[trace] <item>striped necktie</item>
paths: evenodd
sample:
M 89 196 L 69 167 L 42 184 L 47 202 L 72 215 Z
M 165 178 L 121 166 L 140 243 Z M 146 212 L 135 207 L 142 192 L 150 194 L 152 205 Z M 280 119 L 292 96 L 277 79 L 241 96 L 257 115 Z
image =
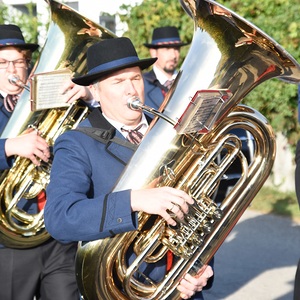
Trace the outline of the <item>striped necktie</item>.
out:
M 162 90 L 162 91 L 164 98 L 171 87 L 174 81 L 174 79 L 170 80 L 168 80 L 162 85 L 166 88 Z
M 167 80 L 164 84 L 165 87 L 169 90 L 171 87 L 174 81 L 174 79 L 170 80 Z
M 14 110 L 15 106 L 17 103 L 19 96 L 20 95 L 12 95 L 8 94 L 4 99 L 4 106 L 8 112 L 12 112 Z
M 126 132 L 128 133 L 126 137 L 128 141 L 134 144 L 139 145 L 143 137 L 143 135 L 142 133 L 138 131 L 143 125 L 144 124 L 140 124 L 139 126 L 134 129 L 130 130 L 124 129 L 126 128 L 121 128 L 121 131 Z

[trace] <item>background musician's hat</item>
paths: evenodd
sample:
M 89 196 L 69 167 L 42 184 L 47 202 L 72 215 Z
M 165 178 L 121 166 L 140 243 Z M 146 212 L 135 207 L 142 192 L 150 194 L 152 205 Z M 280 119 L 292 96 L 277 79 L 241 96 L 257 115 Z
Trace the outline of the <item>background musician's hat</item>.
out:
M 153 64 L 158 58 L 139 59 L 136 51 L 130 39 L 125 37 L 121 37 L 119 38 L 113 38 L 101 41 L 95 44 L 88 48 L 87 55 L 87 61 L 88 73 L 83 76 L 73 78 L 72 81 L 76 84 L 80 85 L 87 86 L 98 80 L 103 77 L 113 73 L 122 69 L 138 66 L 142 70 L 147 68 Z
M 152 41 L 151 43 L 144 43 L 144 45 L 148 48 L 155 48 L 153 49 L 162 48 L 181 47 L 186 45 L 190 43 L 185 43 L 181 41 L 178 30 L 176 27 L 172 26 L 165 26 L 167 27 L 162 27 L 156 28 L 153 30 Z
M 16 25 L 10 24 L 1 24 L 0 27 L 0 49 L 6 47 L 10 46 L 17 47 L 21 49 L 27 49 L 32 51 L 32 52 L 36 50 L 39 46 L 38 44 L 30 43 L 26 43 L 23 35 L 20 28 Z

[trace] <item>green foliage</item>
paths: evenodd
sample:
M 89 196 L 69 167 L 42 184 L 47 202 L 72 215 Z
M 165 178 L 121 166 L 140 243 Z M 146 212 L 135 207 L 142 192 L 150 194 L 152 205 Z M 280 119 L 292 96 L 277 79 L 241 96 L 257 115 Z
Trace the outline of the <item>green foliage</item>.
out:
M 135 46 L 140 57 L 149 57 L 149 50 L 142 44 L 151 42 L 152 32 L 155 27 L 168 26 L 176 26 L 179 31 L 181 39 L 186 42 L 191 42 L 193 35 L 193 21 L 185 12 L 182 8 L 178 0 L 167 0 L 163 1 L 151 0 L 144 0 L 140 5 L 136 6 L 126 5 L 122 5 L 121 8 L 124 11 L 119 15 L 122 22 L 126 22 L 129 30 L 122 35 L 130 38 Z M 182 47 L 181 52 L 182 59 L 185 57 L 189 47 Z
M 4 4 L 0 3 L 0 24 L 4 24 L 5 23 L 5 19 L 8 14 L 7 10 L 8 10 L 6 6 Z
M 251 22 L 275 40 L 300 63 L 300 0 L 243 0 L 220 0 L 219 3 L 229 9 Z M 150 41 L 153 28 L 166 25 L 176 25 L 179 29 L 181 38 L 185 41 L 191 41 L 194 28 L 193 21 L 182 9 L 178 0 L 145 0 L 138 6 L 122 5 L 124 12 L 120 15 L 121 21 L 128 23 L 128 30 L 124 35 L 131 38 L 141 57 L 145 57 L 149 56 L 148 49 L 142 44 Z M 265 115 L 276 132 L 280 131 L 288 137 L 291 144 L 295 145 L 296 141 L 300 138 L 300 132 L 297 120 L 297 86 L 293 84 L 288 84 L 277 79 L 273 79 L 265 82 L 254 89 L 243 101 L 243 103 L 255 108 Z M 187 53 L 188 47 L 183 47 L 181 53 L 183 59 Z
M 262 1 L 254 0 L 250 1 L 248 0 L 243 1 L 235 0 L 220 0 L 219 3 L 232 10 L 252 23 L 262 30 L 277 42 L 300 63 L 300 2 L 297 0 L 268 0 Z M 265 82 L 257 87 L 244 99 L 244 103 L 255 108 L 265 115 L 276 132 L 281 131 L 289 140 L 291 145 L 295 145 L 297 140 L 300 138 L 297 109 L 297 85 L 286 83 L 277 79 L 273 79 Z

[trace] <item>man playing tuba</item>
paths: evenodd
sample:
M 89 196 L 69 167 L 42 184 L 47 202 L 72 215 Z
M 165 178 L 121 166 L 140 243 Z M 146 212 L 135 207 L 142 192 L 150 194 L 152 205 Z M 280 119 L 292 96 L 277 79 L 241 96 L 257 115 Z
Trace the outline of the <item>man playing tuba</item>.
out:
M 91 46 L 87 51 L 88 69 L 88 74 L 72 79 L 77 84 L 90 87 L 95 100 L 99 101 L 101 109 L 95 109 L 79 127 L 91 127 L 108 130 L 113 133 L 110 139 L 97 142 L 91 137 L 77 130 L 71 130 L 61 135 L 56 141 L 54 148 L 54 159 L 51 172 L 50 183 L 47 189 L 48 200 L 45 209 L 45 224 L 48 231 L 54 238 L 64 242 L 85 241 L 91 241 L 113 236 L 117 234 L 136 230 L 138 226 L 138 212 L 159 215 L 170 225 L 176 225 L 174 218 L 183 219 L 184 215 L 188 213 L 189 205 L 195 201 L 183 191 L 168 187 L 133 190 L 125 190 L 117 192 L 112 192 L 113 187 L 129 159 L 133 154 L 134 145 L 126 140 L 137 141 L 146 131 L 148 127 L 148 121 L 144 114 L 140 111 L 131 110 L 127 105 L 127 100 L 132 97 L 138 97 L 143 103 L 144 99 L 144 85 L 141 71 L 154 63 L 156 58 L 139 59 L 133 45 L 128 38 L 116 38 L 106 40 Z M 193 277 L 189 273 L 182 278 L 177 288 L 180 292 L 182 299 L 202 299 L 201 291 L 213 273 L 212 269 L 209 265 L 201 275 Z M 142 273 L 152 280 L 157 281 L 164 277 L 166 270 L 167 257 L 157 263 L 150 265 L 143 263 L 135 276 L 140 280 L 145 280 Z M 127 257 L 130 262 L 134 254 L 130 252 Z M 134 132 L 135 128 L 139 128 L 139 133 Z

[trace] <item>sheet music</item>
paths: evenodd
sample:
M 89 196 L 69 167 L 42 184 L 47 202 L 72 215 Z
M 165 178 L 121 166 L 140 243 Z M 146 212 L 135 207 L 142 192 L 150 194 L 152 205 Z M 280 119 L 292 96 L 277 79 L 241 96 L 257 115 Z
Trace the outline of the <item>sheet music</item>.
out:
M 231 92 L 227 90 L 201 90 L 196 92 L 196 93 L 188 105 L 186 109 L 174 127 L 179 134 L 196 133 L 194 132 L 203 133 L 207 133 L 221 116 L 219 114 L 226 101 L 232 96 Z
M 64 95 L 61 93 L 63 85 L 70 79 L 71 75 L 71 71 L 67 69 L 44 73 L 34 74 L 32 78 L 31 96 L 32 106 L 31 104 L 32 111 L 42 110 L 46 109 L 64 107 L 68 107 L 70 104 L 63 101 Z

